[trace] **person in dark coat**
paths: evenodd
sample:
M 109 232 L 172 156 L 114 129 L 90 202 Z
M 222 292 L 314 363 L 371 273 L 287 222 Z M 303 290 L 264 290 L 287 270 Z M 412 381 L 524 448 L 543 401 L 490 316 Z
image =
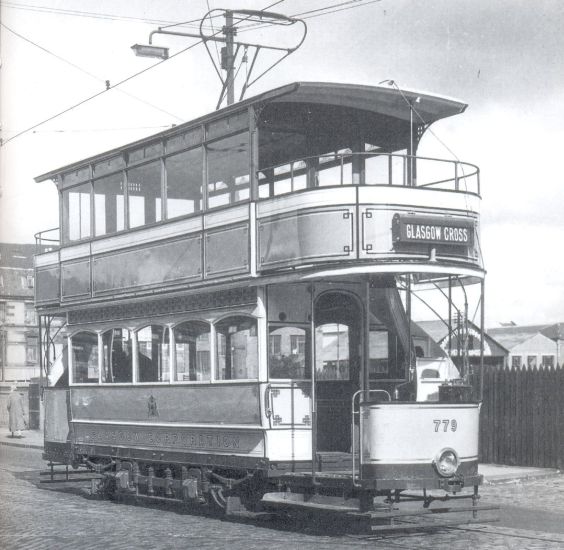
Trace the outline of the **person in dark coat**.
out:
M 8 400 L 7 406 L 9 417 L 9 430 L 11 433 L 11 437 L 23 437 L 21 431 L 26 428 L 25 413 L 23 397 L 17 390 L 15 385 L 13 385 Z

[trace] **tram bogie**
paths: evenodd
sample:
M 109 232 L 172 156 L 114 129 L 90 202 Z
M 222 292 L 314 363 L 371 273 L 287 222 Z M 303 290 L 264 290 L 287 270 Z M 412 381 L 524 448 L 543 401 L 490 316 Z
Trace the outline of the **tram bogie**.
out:
M 42 318 L 64 320 L 65 349 L 57 360 L 48 364 L 45 394 L 45 459 L 87 467 L 100 475 L 91 488 L 98 494 L 173 501 L 230 510 L 276 507 L 376 514 L 384 507 L 389 515 L 401 502 L 419 500 L 425 508 L 438 498 L 469 498 L 477 512 L 479 408 L 478 367 L 458 345 L 458 356 L 438 347 L 416 354 L 411 299 L 417 285 L 448 289 L 448 298 L 473 280 L 484 279 L 477 241 L 479 187 L 467 189 L 478 173 L 454 162 L 452 177 L 421 181 L 428 171 L 418 168 L 417 143 L 430 123 L 464 110 L 465 104 L 442 98 L 374 87 L 301 83 L 276 90 L 181 127 L 42 176 L 55 179 L 61 195 L 62 239 L 57 249 L 36 257 L 36 303 Z M 464 324 L 448 319 L 449 334 L 463 335 Z

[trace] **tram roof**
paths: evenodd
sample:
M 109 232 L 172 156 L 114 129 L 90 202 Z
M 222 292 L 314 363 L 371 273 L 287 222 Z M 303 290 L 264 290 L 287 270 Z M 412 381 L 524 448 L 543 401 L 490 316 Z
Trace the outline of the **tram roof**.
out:
M 35 178 L 35 182 L 42 182 L 89 163 L 114 155 L 121 150 L 135 147 L 159 138 L 165 138 L 179 133 L 192 126 L 223 118 L 234 112 L 254 104 L 286 103 L 323 105 L 327 106 L 361 110 L 395 119 L 404 123 L 409 121 L 412 115 L 415 122 L 428 125 L 438 120 L 462 113 L 468 105 L 455 99 L 428 93 L 388 86 L 375 86 L 339 83 L 313 82 L 296 82 L 263 93 L 166 130 L 116 148 L 48 172 Z

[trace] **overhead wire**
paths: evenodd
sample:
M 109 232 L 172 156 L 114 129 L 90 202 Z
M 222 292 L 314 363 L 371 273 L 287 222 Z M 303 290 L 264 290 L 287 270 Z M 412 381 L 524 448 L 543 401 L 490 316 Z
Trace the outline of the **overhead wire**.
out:
M 204 42 L 200 40 L 171 55 L 167 58 L 159 61 L 150 66 L 124 78 L 113 85 L 107 85 L 105 89 L 90 96 L 39 122 L 19 132 L 5 140 L 0 140 L 0 147 L 6 146 L 6 144 L 40 126 L 79 107 L 117 87 L 149 71 L 195 47 Z M 277 1 L 265 7 L 262 12 L 286 0 L 277 0 Z M 211 36 L 218 35 L 221 31 L 218 31 Z M 249 15 L 246 19 L 251 18 Z
M 109 81 L 91 73 L 83 68 L 53 52 L 15 31 L 0 21 L 0 26 L 4 28 L 16 36 L 52 56 L 61 61 L 71 66 L 81 72 L 101 82 L 106 83 Z M 184 121 L 184 119 L 157 106 L 124 90 L 117 89 L 119 92 L 136 100 L 180 121 Z
M 2 6 L 17 9 L 37 12 L 88 18 L 99 19 L 122 21 L 137 23 L 164 24 L 172 26 L 181 25 L 189 26 L 193 28 L 197 28 L 200 19 L 196 19 L 180 23 L 167 20 L 152 19 L 127 16 L 119 16 L 119 15 L 68 9 L 55 8 L 46 6 L 40 6 L 2 1 Z
M 338 12 L 353 9 L 380 2 L 382 0 L 347 0 L 347 1 L 317 9 L 293 14 L 287 16 L 292 18 L 299 17 L 302 19 L 311 19 Z M 256 23 L 243 26 L 240 32 L 246 32 L 254 30 L 259 30 L 271 26 L 271 23 Z M 338 9 L 331 9 L 333 8 L 340 8 Z M 364 2 L 361 5 L 360 2 Z

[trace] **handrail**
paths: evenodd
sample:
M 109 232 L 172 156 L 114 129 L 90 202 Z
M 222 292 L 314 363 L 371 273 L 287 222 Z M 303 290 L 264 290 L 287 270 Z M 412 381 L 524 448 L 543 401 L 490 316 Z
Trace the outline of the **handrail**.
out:
M 292 192 L 295 177 L 305 175 L 310 178 L 315 174 L 314 180 L 308 182 L 308 187 L 317 187 L 319 174 L 326 170 L 340 166 L 340 175 L 335 177 L 335 185 L 356 184 L 376 185 L 370 179 L 368 160 L 380 157 L 389 159 L 382 171 L 386 177 L 382 178 L 386 185 L 394 185 L 394 175 L 401 175 L 401 186 L 424 188 L 433 187 L 449 183 L 454 191 L 460 191 L 461 181 L 466 188 L 461 191 L 480 193 L 479 169 L 476 165 L 462 161 L 393 153 L 387 153 L 378 151 L 360 152 L 348 152 L 325 153 L 320 155 L 296 158 L 279 164 L 261 168 L 257 172 L 258 186 L 290 179 Z M 417 173 L 434 164 L 437 168 L 440 165 L 450 165 L 452 170 L 451 175 L 428 181 L 420 182 L 421 177 Z M 350 181 L 345 181 L 344 166 L 353 163 L 355 159 L 364 166 L 358 170 L 358 182 L 352 176 Z M 469 190 L 467 182 L 474 177 L 475 180 L 474 189 Z M 401 169 L 393 166 L 394 159 L 399 159 L 401 163 Z M 281 173 L 280 168 L 289 167 Z M 295 165 L 301 165 L 297 170 Z M 359 177 L 362 171 L 363 178 Z
M 359 410 L 355 411 L 355 404 L 357 396 L 364 394 L 368 394 L 369 397 L 371 393 L 381 393 L 385 394 L 390 402 L 392 401 L 390 393 L 388 391 L 381 389 L 363 389 L 356 391 L 353 395 L 351 405 L 351 438 L 352 472 L 352 484 L 358 487 L 361 485 L 355 482 L 355 432 L 354 428 L 355 424 L 355 415 L 359 415 L 359 435 L 358 440 L 359 444 L 358 448 L 359 452 L 359 465 L 361 461 L 362 446 L 361 446 L 363 438 L 362 429 L 362 423 L 360 419 L 360 400 L 359 403 Z
M 47 246 L 51 245 L 54 247 L 60 247 L 60 228 L 56 227 L 38 232 L 34 236 L 36 247 L 36 254 L 43 252 L 41 249 L 42 246 Z M 49 236 L 50 232 L 54 234 L 53 237 Z

